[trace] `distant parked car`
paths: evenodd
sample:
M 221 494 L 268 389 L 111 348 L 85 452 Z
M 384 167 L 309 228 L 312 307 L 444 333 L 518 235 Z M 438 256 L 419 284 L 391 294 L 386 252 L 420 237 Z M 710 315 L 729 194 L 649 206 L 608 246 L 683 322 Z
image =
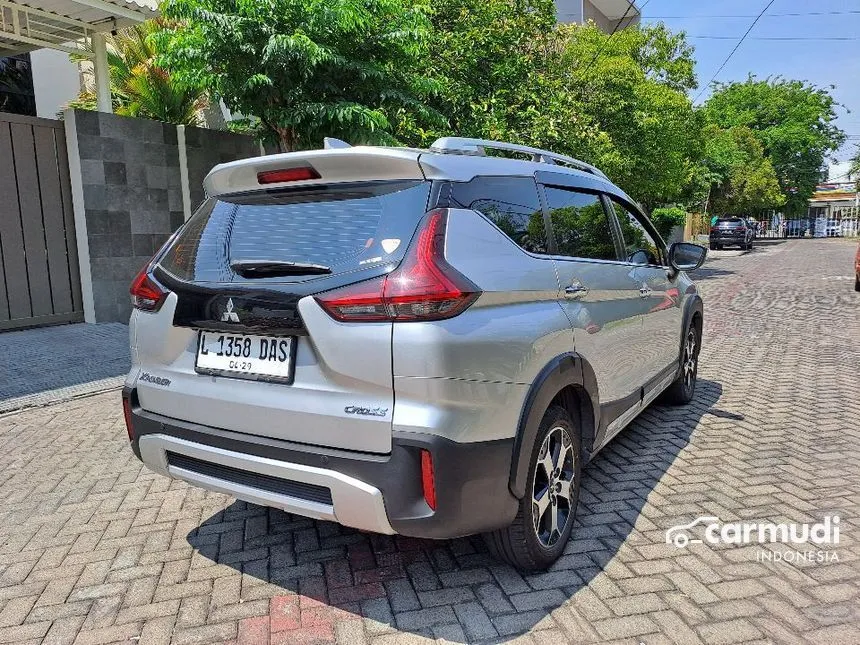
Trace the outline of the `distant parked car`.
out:
M 793 237 L 804 237 L 809 227 L 809 222 L 803 218 L 798 220 L 790 220 L 786 221 L 783 236 L 784 238 Z
M 738 217 L 729 217 L 725 218 L 719 218 L 710 229 L 709 241 L 711 250 L 716 250 L 721 249 L 726 246 L 737 246 L 745 250 L 752 249 L 753 245 L 754 234 L 748 225 L 745 219 Z

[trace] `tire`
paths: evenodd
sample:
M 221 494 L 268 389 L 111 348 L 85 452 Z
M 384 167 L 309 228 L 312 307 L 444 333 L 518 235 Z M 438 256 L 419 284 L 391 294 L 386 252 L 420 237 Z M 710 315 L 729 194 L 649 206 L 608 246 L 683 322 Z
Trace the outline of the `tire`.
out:
M 575 519 L 581 480 L 581 445 L 578 426 L 574 423 L 568 411 L 554 404 L 544 414 L 531 452 L 526 491 L 513 523 L 508 527 L 484 534 L 485 543 L 493 556 L 521 570 L 530 571 L 545 569 L 560 557 L 569 539 Z M 540 503 L 544 502 L 545 506 L 538 522 L 533 519 Z M 563 496 L 564 482 L 568 483 L 568 497 Z M 555 482 L 555 491 L 550 491 L 550 485 Z M 551 522 L 555 512 L 555 528 Z M 554 470 L 547 474 L 547 466 Z M 564 526 L 558 527 L 560 520 Z
M 855 276 L 855 291 L 860 292 L 860 275 L 856 275 L 858 276 Z
M 710 250 L 712 250 L 712 251 L 717 249 L 717 245 L 715 243 L 711 242 L 709 246 L 710 246 Z
M 683 405 L 689 403 L 694 397 L 697 377 L 698 359 L 701 343 L 701 333 L 692 320 L 686 331 L 681 349 L 681 369 L 676 379 L 667 389 L 662 397 L 665 402 L 674 405 Z

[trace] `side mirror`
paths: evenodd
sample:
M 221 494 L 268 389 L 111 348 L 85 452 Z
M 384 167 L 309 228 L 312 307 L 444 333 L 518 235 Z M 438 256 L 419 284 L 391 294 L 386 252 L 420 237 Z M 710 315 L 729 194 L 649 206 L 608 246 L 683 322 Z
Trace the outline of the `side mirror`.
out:
M 678 271 L 692 271 L 700 267 L 703 263 L 706 257 L 707 251 L 705 247 L 690 243 L 681 242 L 672 244 L 669 250 L 669 260 L 671 267 Z

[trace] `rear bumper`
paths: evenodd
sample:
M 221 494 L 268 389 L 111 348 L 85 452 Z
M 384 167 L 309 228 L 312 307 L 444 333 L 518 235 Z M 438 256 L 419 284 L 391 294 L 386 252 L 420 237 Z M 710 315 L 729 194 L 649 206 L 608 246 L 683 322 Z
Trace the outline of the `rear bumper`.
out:
M 746 235 L 710 235 L 709 240 L 714 243 L 735 244 L 742 244 L 746 243 Z
M 393 533 L 422 538 L 452 538 L 508 526 L 517 514 L 518 501 L 508 490 L 514 439 L 471 443 L 457 443 L 438 436 L 418 433 L 394 433 L 391 454 L 381 455 L 315 447 L 203 426 L 154 414 L 140 408 L 134 390 L 126 388 L 122 395 L 130 400 L 133 431 L 132 450 L 152 471 L 258 504 L 280 508 L 288 512 L 379 533 Z M 433 511 L 424 499 L 421 481 L 421 450 L 429 450 L 433 459 L 437 506 Z
M 284 462 L 245 454 L 180 439 L 169 434 L 156 433 L 142 436 L 138 444 L 141 460 L 156 473 L 183 480 L 203 488 L 227 494 L 252 503 L 280 508 L 286 511 L 317 519 L 333 521 L 360 529 L 389 534 L 395 533 L 388 521 L 381 492 L 376 488 L 356 479 L 328 469 Z M 277 492 L 262 483 L 274 480 L 303 484 L 329 491 L 326 499 L 320 501 L 296 486 L 291 493 Z M 180 461 L 176 456 L 192 458 Z M 236 476 L 237 471 L 247 476 Z

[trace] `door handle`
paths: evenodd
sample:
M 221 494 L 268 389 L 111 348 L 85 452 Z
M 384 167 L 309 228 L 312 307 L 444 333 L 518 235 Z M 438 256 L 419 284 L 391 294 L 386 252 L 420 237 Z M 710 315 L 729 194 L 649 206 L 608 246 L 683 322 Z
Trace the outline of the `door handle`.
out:
M 640 297 L 644 298 L 649 297 L 652 293 L 652 291 L 650 287 L 649 287 L 645 284 L 644 284 L 639 288 Z
M 564 294 L 566 299 L 573 300 L 577 300 L 582 298 L 588 294 L 588 289 L 583 285 L 579 283 L 573 283 L 564 289 Z

